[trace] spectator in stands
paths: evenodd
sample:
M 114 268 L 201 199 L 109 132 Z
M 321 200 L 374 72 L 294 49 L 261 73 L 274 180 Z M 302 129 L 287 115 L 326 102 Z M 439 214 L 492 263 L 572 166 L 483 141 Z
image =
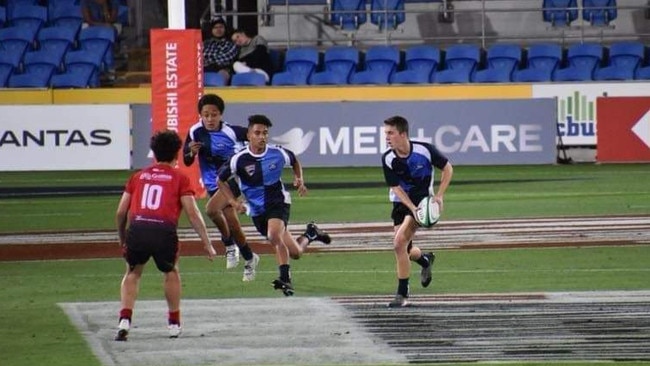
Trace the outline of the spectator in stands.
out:
M 204 55 L 204 72 L 217 72 L 221 73 L 226 81 L 230 79 L 233 64 L 236 59 L 238 51 L 237 47 L 227 36 L 226 27 L 226 23 L 223 18 L 219 17 L 211 21 L 211 27 L 212 37 L 204 42 L 203 57 Z
M 232 39 L 235 44 L 239 47 L 239 51 L 237 60 L 233 65 L 234 73 L 255 72 L 263 74 L 267 83 L 268 83 L 273 70 L 272 64 L 266 40 L 261 36 L 257 35 L 251 38 L 249 33 L 244 30 L 238 29 L 233 32 Z
M 113 26 L 116 32 L 116 36 L 120 36 L 122 32 L 122 25 L 118 20 L 118 13 L 119 5 L 118 0 L 81 0 L 81 7 L 83 18 L 83 28 L 90 26 Z

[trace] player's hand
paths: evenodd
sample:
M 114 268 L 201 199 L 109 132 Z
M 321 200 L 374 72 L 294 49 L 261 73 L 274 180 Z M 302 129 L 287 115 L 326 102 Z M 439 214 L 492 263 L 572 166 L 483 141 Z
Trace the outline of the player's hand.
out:
M 193 156 L 197 155 L 200 149 L 203 145 L 201 142 L 197 141 L 191 141 L 189 145 L 191 152 Z
M 205 245 L 205 249 L 207 250 L 208 254 L 208 260 L 213 261 L 213 260 L 216 255 L 216 251 L 211 243 Z
M 438 202 L 440 212 L 444 211 L 443 210 L 443 198 L 442 196 L 434 195 L 434 199 L 437 204 Z
M 233 200 L 235 201 L 230 202 L 230 204 L 237 213 L 242 214 L 246 213 L 247 212 L 247 208 L 243 201 L 237 200 Z
M 299 196 L 303 196 L 307 194 L 307 187 L 306 187 L 302 178 L 294 177 L 294 179 L 293 186 L 297 189 Z

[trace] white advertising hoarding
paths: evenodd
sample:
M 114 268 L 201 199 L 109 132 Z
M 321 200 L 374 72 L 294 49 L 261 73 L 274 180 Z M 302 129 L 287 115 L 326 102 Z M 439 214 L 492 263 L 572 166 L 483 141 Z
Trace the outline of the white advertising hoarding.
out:
M 537 84 L 533 85 L 533 98 L 557 98 L 558 130 L 558 134 L 562 139 L 563 144 L 569 146 L 581 146 L 596 145 L 597 141 L 596 98 L 606 96 L 650 96 L 650 83 L 642 82 L 626 81 L 628 82 L 596 83 L 565 83 Z
M 41 105 L 37 106 L 0 106 L 0 171 L 79 170 L 118 170 L 130 168 L 130 113 L 128 105 Z

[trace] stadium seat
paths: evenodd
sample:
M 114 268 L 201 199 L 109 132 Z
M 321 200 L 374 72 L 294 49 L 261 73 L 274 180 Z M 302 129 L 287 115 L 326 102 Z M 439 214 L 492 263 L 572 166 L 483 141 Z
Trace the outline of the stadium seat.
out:
M 613 43 L 609 48 L 609 62 L 607 66 L 595 69 L 594 80 L 633 80 L 637 69 L 644 59 L 645 47 L 642 43 L 634 41 L 624 41 Z
M 528 49 L 527 64 L 527 68 L 514 71 L 513 80 L 517 82 L 537 82 L 552 81 L 553 74 L 562 61 L 562 57 L 563 51 L 561 46 L 557 44 L 535 44 Z
M 118 10 L 118 22 L 124 26 L 128 26 L 129 24 L 129 7 L 125 5 L 119 5 Z
M 33 69 L 20 74 L 12 74 L 9 79 L 8 83 L 8 87 L 19 88 L 29 87 L 34 88 L 45 88 L 49 87 L 51 78 L 54 72 L 54 68 L 51 64 L 49 67 L 41 67 L 37 69 Z
M 617 5 L 616 0 L 583 0 L 582 5 L 583 9 L 582 14 L 583 19 L 589 22 L 593 26 L 607 26 L 613 20 L 617 18 Z
M 639 67 L 636 72 L 635 77 L 636 80 L 650 80 L 650 64 L 649 66 L 643 67 Z
M 81 49 L 94 52 L 102 56 L 103 63 L 101 69 L 104 71 L 114 68 L 115 61 L 114 63 L 113 45 L 115 41 L 116 35 L 114 28 L 102 26 L 89 26 L 89 27 L 82 29 L 78 36 L 80 50 Z
M 71 51 L 66 53 L 64 60 L 65 70 L 68 71 L 79 69 L 84 70 L 84 72 L 80 74 L 85 74 L 85 70 L 91 70 L 90 76 L 87 82 L 88 86 L 93 87 L 99 87 L 99 72 L 101 71 L 102 59 L 100 55 L 92 51 L 84 50 L 79 50 L 77 51 Z
M 7 22 L 7 14 L 6 7 L 4 6 L 0 6 L 0 28 L 4 27 Z
M 590 43 L 582 43 L 580 44 L 576 44 L 569 47 L 567 57 L 568 67 L 556 70 L 554 74 L 554 81 L 582 81 L 593 80 L 594 71 L 603 59 L 603 48 L 600 44 Z
M 6 87 L 7 83 L 8 80 L 13 70 L 13 66 L 12 65 L 4 64 L 0 63 L 0 88 L 5 87 Z
M 435 72 L 440 62 L 441 55 L 439 49 L 435 47 L 427 45 L 419 45 L 408 48 L 405 55 L 405 70 L 396 72 L 393 76 L 391 83 L 396 84 L 425 84 L 431 82 Z
M 221 73 L 217 72 L 205 72 L 204 75 L 204 86 L 213 87 L 220 87 L 225 86 L 227 85 L 226 81 L 224 77 Z
M 76 39 L 81 29 L 82 24 L 83 20 L 81 8 L 79 5 L 75 5 L 63 4 L 63 5 L 56 7 L 50 15 L 50 23 L 54 26 L 58 26 L 67 27 L 74 30 L 75 38 Z
M 338 26 L 343 30 L 357 30 L 361 25 L 366 23 L 367 19 L 366 10 L 366 0 L 332 0 L 330 9 L 331 17 L 331 23 Z
M 372 0 L 371 5 L 371 23 L 377 25 L 380 30 L 389 29 L 396 29 L 398 25 L 403 23 L 405 20 L 405 15 L 404 0 Z
M 548 23 L 550 23 L 554 27 L 565 27 L 569 25 L 578 18 L 577 0 L 543 0 L 543 20 Z
M 55 10 L 56 9 L 60 7 L 69 6 L 79 5 L 81 1 L 77 0 L 48 0 L 47 2 L 48 10 L 49 14 L 53 14 Z
M 41 28 L 44 27 L 48 20 L 47 7 L 34 5 L 20 5 L 14 9 L 8 18 L 10 23 L 12 26 L 27 27 L 31 28 L 35 36 Z
M 247 72 L 243 73 L 237 73 L 232 76 L 231 82 L 231 86 L 262 86 L 266 85 L 265 76 L 259 73 L 255 72 Z
M 50 50 L 39 50 L 32 52 L 27 52 L 24 56 L 23 64 L 25 72 L 39 73 L 44 74 L 49 70 L 49 72 L 62 70 L 63 59 L 64 53 L 55 53 Z
M 58 74 L 54 74 L 51 79 L 51 88 L 87 88 L 91 85 L 89 83 L 93 75 L 93 70 L 88 67 L 76 67 L 68 70 L 64 73 Z
M 308 47 L 300 47 L 288 49 L 285 55 L 284 71 L 274 74 L 272 80 L 272 85 L 307 85 L 309 79 L 312 73 L 316 70 L 319 63 L 319 52 L 316 48 Z
M 68 50 L 73 49 L 76 41 L 76 31 L 72 28 L 61 26 L 53 26 L 41 29 L 37 37 L 37 41 L 41 50 L 46 50 L 57 53 L 65 54 Z
M 32 49 L 34 45 L 34 36 L 33 29 L 26 27 L 11 26 L 13 27 L 9 27 L 0 29 L 0 42 L 2 46 L 2 51 L 0 54 L 7 54 L 6 59 L 11 60 L 17 59 L 19 64 L 24 54 L 28 49 Z M 14 66 L 19 66 L 14 63 L 13 62 Z
M 320 72 L 313 73 L 310 79 L 310 84 L 315 85 L 341 85 L 348 84 L 350 76 L 355 70 L 359 62 L 359 49 L 349 46 L 334 46 L 327 49 L 324 56 L 324 64 L 325 70 Z
M 15 9 L 25 6 L 35 6 L 39 5 L 39 0 L 3 0 L 5 1 L 0 0 L 0 3 L 2 3 L 6 4 L 7 16 L 8 19 L 10 19 L 12 14 Z
M 400 62 L 400 51 L 396 48 L 392 46 L 387 46 L 380 45 L 370 47 L 365 54 L 364 69 L 361 71 L 353 73 L 350 78 L 350 84 L 388 84 L 390 81 Z
M 466 44 L 451 45 L 446 51 L 445 68 L 435 74 L 434 82 L 439 83 L 468 83 L 473 81 L 475 73 L 480 63 L 481 57 L 481 50 L 479 46 Z
M 522 50 L 519 45 L 509 44 L 496 44 L 487 49 L 487 66 L 485 69 L 476 71 L 475 82 L 511 82 L 512 80 L 514 71 L 518 69 L 522 59 Z

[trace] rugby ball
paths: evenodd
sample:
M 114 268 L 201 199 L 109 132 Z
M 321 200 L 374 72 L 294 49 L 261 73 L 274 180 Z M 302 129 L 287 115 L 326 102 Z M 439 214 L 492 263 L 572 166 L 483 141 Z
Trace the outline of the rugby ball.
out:
M 430 227 L 436 224 L 440 217 L 440 209 L 438 204 L 432 196 L 429 196 L 422 199 L 419 203 L 416 210 L 415 215 L 416 222 L 423 227 Z

